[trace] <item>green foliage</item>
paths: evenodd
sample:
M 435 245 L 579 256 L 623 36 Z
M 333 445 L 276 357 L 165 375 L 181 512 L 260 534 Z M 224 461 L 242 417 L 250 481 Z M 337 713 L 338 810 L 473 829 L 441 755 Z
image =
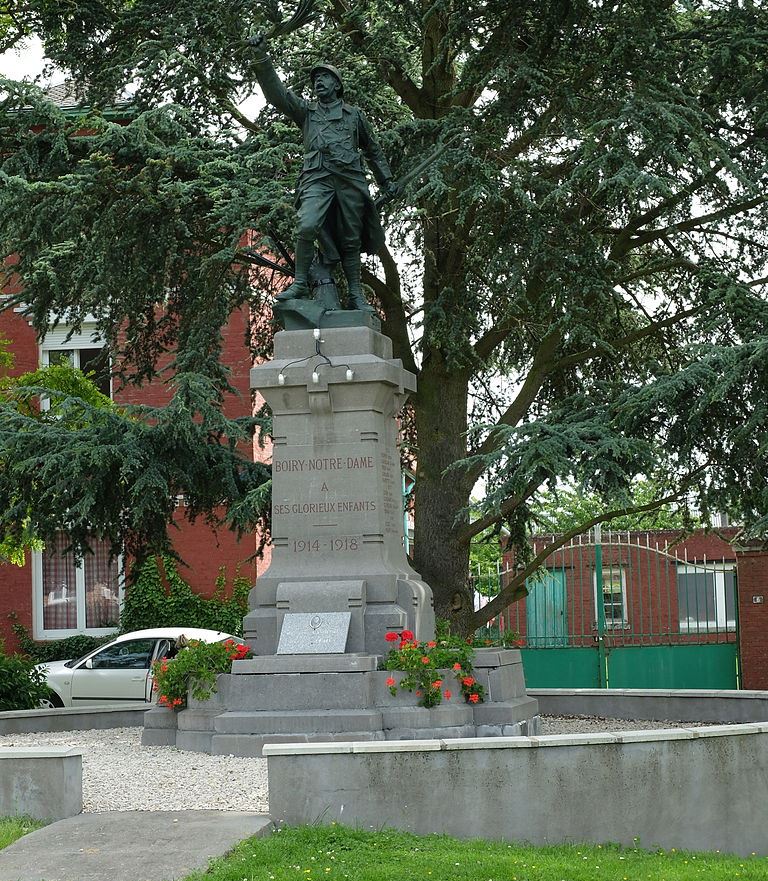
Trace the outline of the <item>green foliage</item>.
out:
M 21 652 L 36 664 L 59 660 L 67 660 L 79 658 L 113 639 L 118 634 L 96 637 L 81 634 L 57 640 L 35 641 L 24 626 L 15 621 L 11 626 L 19 644 Z
M 599 516 L 630 505 L 638 477 L 665 491 L 650 506 L 694 496 L 697 510 L 727 512 L 753 536 L 768 532 L 768 204 L 765 193 L 768 97 L 763 59 L 768 33 L 767 5 L 716 0 L 705 3 L 440 2 L 423 7 L 398 0 L 355 0 L 323 4 L 318 22 L 275 41 L 272 55 L 290 87 L 306 94 L 308 68 L 322 57 L 344 70 L 346 95 L 370 116 L 399 177 L 442 141 L 450 146 L 386 213 L 389 248 L 365 269 L 395 353 L 419 378 L 408 429 L 419 459 L 415 504 L 415 567 L 434 588 L 436 608 L 468 633 L 499 609 L 491 604 L 475 615 L 466 576 L 472 537 L 506 521 L 514 545 L 524 549 L 542 495 L 569 483 L 600 502 Z M 263 6 L 220 0 L 136 0 L 75 4 L 28 0 L 0 36 L 9 44 L 27 32 L 40 34 L 47 55 L 86 91 L 87 112 L 64 114 L 28 84 L 6 83 L 0 111 L 4 148 L 0 163 L 0 258 L 17 254 L 23 299 L 40 334 L 55 314 L 77 327 L 91 314 L 126 378 L 142 381 L 173 357 L 165 375 L 177 391 L 168 410 L 100 413 L 80 432 L 27 422 L 11 408 L 0 411 L 0 536 L 31 515 L 31 530 L 44 539 L 70 517 L 76 546 L 83 547 L 89 523 L 102 536 L 165 552 L 170 499 L 184 491 L 195 514 L 250 530 L 265 511 L 270 472 L 241 462 L 235 449 L 256 427 L 224 420 L 220 404 L 228 379 L 219 363 L 222 325 L 246 301 L 259 313 L 273 296 L 277 278 L 252 279 L 246 241 L 275 253 L 266 231 L 289 243 L 293 235 L 292 193 L 300 159 L 300 131 L 266 106 L 252 120 L 233 107 L 255 84 L 254 58 L 243 36 L 266 25 Z M 129 81 L 135 90 L 132 112 L 121 122 L 103 112 Z M 488 488 L 481 515 L 469 523 L 469 498 L 480 477 Z M 253 348 L 269 353 L 271 327 L 261 322 Z
M 334 824 L 299 827 L 281 827 L 280 833 L 265 837 L 253 837 L 239 844 L 230 855 L 214 862 L 208 871 L 190 875 L 185 881 L 286 881 L 291 881 L 301 874 L 329 877 L 333 881 L 348 878 L 358 881 L 400 881 L 404 879 L 428 879 L 432 881 L 529 881 L 613 881 L 663 878 L 667 881 L 730 881 L 737 876 L 742 881 L 763 881 L 768 865 L 766 856 L 744 857 L 720 854 L 657 849 L 652 851 L 633 846 L 575 844 L 536 846 L 507 841 L 461 840 L 443 835 L 419 836 L 390 829 L 371 831 Z M 488 780 L 478 780 L 478 787 L 490 785 Z M 402 793 L 404 803 L 408 797 L 407 786 Z
M 35 668 L 34 661 L 17 654 L 6 655 L 0 642 L 0 711 L 32 709 L 39 707 L 40 703 L 49 693 L 44 674 Z
M 27 817 L 13 817 L 9 818 L 0 818 L 0 851 L 24 835 L 41 827 L 45 824 L 40 821 Z
M 0 532 L 21 542 L 26 522 L 31 532 L 46 541 L 59 530 L 65 528 L 76 554 L 86 553 L 90 535 L 110 541 L 113 553 L 127 552 L 142 559 L 150 550 L 169 551 L 171 543 L 167 530 L 175 511 L 175 497 L 184 495 L 188 520 L 201 518 L 215 527 L 225 523 L 239 533 L 257 522 L 268 506 L 269 467 L 246 459 L 236 450 L 239 442 L 250 442 L 255 420 L 250 417 L 227 420 L 216 403 L 219 392 L 207 377 L 186 373 L 171 381 L 176 393 L 166 408 L 95 406 L 79 397 L 61 397 L 56 408 L 56 416 L 26 413 L 26 403 L 15 398 L 0 404 Z
M 193 640 L 172 659 L 159 659 L 153 663 L 152 670 L 154 681 L 153 688 L 159 694 L 158 702 L 161 706 L 176 709 L 185 707 L 189 692 L 196 700 L 207 700 L 216 690 L 216 679 L 218 674 L 230 672 L 232 660 L 241 660 L 252 656 L 247 645 L 228 640 L 224 642 L 209 643 Z
M 90 408 L 105 408 L 114 409 L 115 405 L 111 399 L 99 391 L 92 378 L 93 373 L 85 374 L 80 370 L 67 364 L 53 364 L 6 380 L 3 386 L 3 395 L 27 404 L 26 413 L 45 419 L 66 417 L 73 420 L 72 427 L 76 427 L 77 421 L 70 408 L 61 405 L 69 399 L 82 402 Z M 40 410 L 37 404 L 37 400 L 47 402 L 47 410 Z M 87 409 L 83 414 L 83 420 L 87 418 Z
M 123 633 L 154 627 L 198 627 L 236 635 L 242 634 L 242 619 L 248 609 L 247 598 L 252 584 L 237 572 L 229 588 L 224 568 L 220 570 L 213 595 L 207 599 L 192 590 L 179 574 L 176 562 L 170 556 L 148 560 L 141 566 L 133 582 L 127 587 L 121 617 L 121 629 Z
M 596 518 L 606 510 L 606 503 L 596 493 L 585 493 L 571 487 L 565 487 L 540 495 L 531 515 L 540 532 L 557 534 L 569 532 Z M 689 531 L 702 525 L 701 518 L 691 513 L 684 498 L 679 504 L 660 507 L 644 511 L 637 511 L 604 521 L 604 527 L 618 531 L 671 530 Z M 665 495 L 664 491 L 649 481 L 640 481 L 631 488 L 631 493 L 624 501 L 624 506 L 636 509 L 644 507 L 656 499 Z
M 13 366 L 14 360 L 12 353 L 9 351 L 10 345 L 10 341 L 0 336 L 0 370 L 9 370 Z M 3 380 L 0 376 L 0 382 Z
M 0 401 L 11 402 L 30 418 L 47 422 L 51 420 L 64 421 L 69 429 L 84 428 L 88 422 L 88 410 L 78 415 L 79 401 L 92 408 L 114 408 L 113 401 L 101 393 L 89 376 L 68 365 L 52 365 L 15 377 L 0 377 Z M 6 527 L 4 535 L 0 524 L 0 558 L 20 567 L 26 565 L 26 552 L 43 550 L 45 544 L 34 532 L 31 513 L 14 522 L 13 528 Z M 3 367 L 3 341 L 0 339 L 0 367 Z M 49 404 L 46 410 L 41 409 L 38 403 L 44 400 Z M 24 501 L 17 497 L 17 511 Z
M 444 679 L 449 675 L 456 679 L 458 689 L 467 703 L 474 704 L 483 701 L 484 688 L 474 679 L 472 661 L 474 654 L 472 641 L 450 636 L 432 641 L 419 643 L 415 641 L 412 632 L 405 630 L 400 633 L 392 632 L 386 634 L 387 642 L 398 643 L 383 660 L 382 666 L 384 670 L 405 672 L 405 676 L 387 678 L 387 684 L 392 695 L 396 695 L 399 688 L 414 692 L 419 699 L 419 705 L 427 708 L 439 705 L 443 699 L 450 700 L 453 695 L 450 689 L 444 687 Z

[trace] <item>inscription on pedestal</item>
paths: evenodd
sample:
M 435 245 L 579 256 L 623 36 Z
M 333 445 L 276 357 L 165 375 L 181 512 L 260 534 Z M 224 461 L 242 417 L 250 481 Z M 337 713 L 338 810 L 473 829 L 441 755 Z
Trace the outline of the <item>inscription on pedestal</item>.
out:
M 273 463 L 273 539 L 275 548 L 301 559 L 310 560 L 357 556 L 364 551 L 363 537 L 395 533 L 402 529 L 398 473 L 395 457 L 374 445 L 359 442 L 308 446 L 275 447 Z
M 289 613 L 284 617 L 276 654 L 345 653 L 351 619 L 351 612 L 324 612 L 322 613 Z

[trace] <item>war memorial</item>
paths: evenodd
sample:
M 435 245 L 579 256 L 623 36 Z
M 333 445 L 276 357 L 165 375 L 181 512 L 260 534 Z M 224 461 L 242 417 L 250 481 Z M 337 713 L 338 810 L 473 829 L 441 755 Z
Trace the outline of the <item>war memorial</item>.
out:
M 208 701 L 189 700 L 187 708 L 177 713 L 159 708 L 147 712 L 143 741 L 218 754 L 258 755 L 268 742 L 362 741 L 536 734 L 538 703 L 527 695 L 519 650 L 478 649 L 474 660 L 475 676 L 486 692 L 483 703 L 465 703 L 459 695 L 439 706 L 424 708 L 413 691 L 390 692 L 380 662 L 389 649 L 385 634 L 410 631 L 418 643 L 432 640 L 436 632 L 431 590 L 411 567 L 405 552 L 397 416 L 417 381 L 392 354 L 392 346 L 360 285 L 360 251 L 372 251 L 383 234 L 362 168 L 364 155 L 385 197 L 394 197 L 399 189 L 367 121 L 359 110 L 343 101 L 342 74 L 324 63 L 312 68 L 313 101 L 302 99 L 282 85 L 267 56 L 263 35 L 252 40 L 258 58 L 259 81 L 268 100 L 303 129 L 306 160 L 299 180 L 295 281 L 275 302 L 274 313 L 282 328 L 275 336 L 273 359 L 251 370 L 251 385 L 267 402 L 273 412 L 272 562 L 251 591 L 243 636 L 256 657 L 233 662 L 232 673 L 219 676 L 217 693 Z M 342 269 L 349 308 L 343 308 L 333 272 Z

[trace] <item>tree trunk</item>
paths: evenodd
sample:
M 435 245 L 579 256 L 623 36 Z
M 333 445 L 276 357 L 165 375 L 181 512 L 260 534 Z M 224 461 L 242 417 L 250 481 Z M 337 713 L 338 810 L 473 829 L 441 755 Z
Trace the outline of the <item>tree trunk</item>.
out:
M 457 521 L 457 514 L 468 505 L 471 488 L 459 470 L 444 474 L 446 467 L 466 456 L 467 404 L 467 380 L 447 369 L 435 352 L 422 370 L 416 415 L 418 458 L 415 492 L 414 566 L 433 590 L 437 618 L 449 619 L 452 633 L 468 635 L 472 629 L 473 602 L 468 580 L 469 545 L 456 543 L 451 538 L 455 528 L 466 521 L 466 516 Z

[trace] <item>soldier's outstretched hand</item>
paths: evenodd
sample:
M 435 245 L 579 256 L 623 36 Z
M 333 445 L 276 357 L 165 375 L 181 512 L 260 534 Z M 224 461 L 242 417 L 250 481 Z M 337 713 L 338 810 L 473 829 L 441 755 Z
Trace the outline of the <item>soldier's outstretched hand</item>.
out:
M 253 33 L 248 36 L 246 41 L 248 45 L 254 48 L 261 53 L 266 53 L 268 44 L 267 35 L 262 32 L 256 32 L 258 33 Z
M 389 179 L 384 184 L 382 188 L 384 193 L 388 199 L 394 199 L 401 193 L 401 187 L 399 183 L 393 179 Z

